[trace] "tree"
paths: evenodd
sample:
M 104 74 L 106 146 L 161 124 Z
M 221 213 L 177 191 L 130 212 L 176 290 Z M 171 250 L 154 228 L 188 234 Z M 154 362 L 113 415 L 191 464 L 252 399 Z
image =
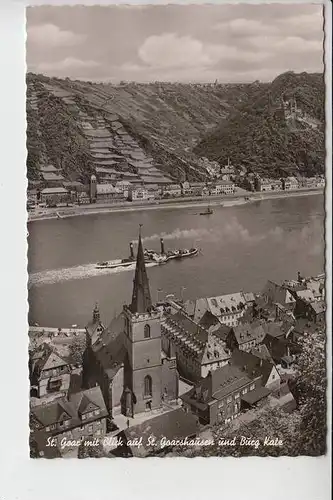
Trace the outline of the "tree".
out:
M 326 408 L 327 410 L 326 395 L 327 384 L 326 377 L 326 346 L 325 335 L 322 330 L 305 333 L 300 342 L 301 352 L 297 362 L 298 372 L 295 389 L 295 396 L 299 405 L 301 418 L 300 439 L 300 447 L 303 454 L 306 455 L 316 456 L 324 454 L 326 450 L 326 439 L 327 425 Z
M 86 342 L 85 337 L 81 335 L 82 336 L 77 336 L 73 338 L 73 340 L 70 345 L 69 343 L 69 348 L 70 356 L 74 363 L 82 364 L 83 358 L 83 354 L 86 348 Z

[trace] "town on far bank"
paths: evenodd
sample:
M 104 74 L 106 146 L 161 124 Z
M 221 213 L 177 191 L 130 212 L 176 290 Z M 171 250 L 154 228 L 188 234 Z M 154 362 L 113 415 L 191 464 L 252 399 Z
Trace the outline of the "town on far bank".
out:
M 276 179 L 262 177 L 244 166 L 236 167 L 228 160 L 227 165 L 221 166 L 217 161 L 210 161 L 206 158 L 200 158 L 201 165 L 206 173 L 206 180 L 199 182 L 175 182 L 149 163 L 147 159 L 128 160 L 125 165 L 122 157 L 114 158 L 110 159 L 103 159 L 103 166 L 96 164 L 88 182 L 66 180 L 61 170 L 52 165 L 41 165 L 39 169 L 39 179 L 28 180 L 27 203 L 27 209 L 32 217 L 45 214 L 50 209 L 72 206 L 96 206 L 100 205 L 119 206 L 123 204 L 138 206 L 149 203 L 167 203 L 171 201 L 221 200 L 234 197 L 242 197 L 247 201 L 252 193 L 290 193 L 310 190 L 322 190 L 325 186 L 325 177 L 320 175 L 312 177 L 292 176 L 287 176 Z M 96 141 L 96 148 L 103 143 Z M 98 151 L 97 156 L 103 155 Z
M 170 294 L 157 303 L 152 301 L 140 229 L 132 296 L 121 312 L 106 326 L 98 304 L 92 305 L 91 319 L 83 329 L 76 324 L 66 329 L 34 324 L 29 327 L 30 420 L 30 448 L 32 457 L 125 457 L 172 456 L 177 453 L 177 443 L 196 443 L 200 454 L 200 442 L 209 440 L 216 430 L 237 429 L 246 436 L 246 430 L 251 422 L 260 421 L 267 409 L 289 415 L 296 411 L 300 403 L 294 388 L 301 371 L 304 339 L 325 335 L 325 274 L 307 277 L 295 272 L 295 276 L 280 283 L 268 280 L 262 291 L 240 291 L 213 297 L 200 297 L 190 301 Z M 187 454 L 185 446 L 178 454 Z

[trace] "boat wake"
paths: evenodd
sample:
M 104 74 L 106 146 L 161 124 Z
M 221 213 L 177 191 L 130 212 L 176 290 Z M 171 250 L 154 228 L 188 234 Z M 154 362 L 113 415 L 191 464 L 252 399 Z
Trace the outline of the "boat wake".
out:
M 132 265 L 125 267 L 120 267 L 112 269 L 109 268 L 101 269 L 96 268 L 96 263 L 93 263 L 66 268 L 49 270 L 29 274 L 28 288 L 44 285 L 74 280 L 85 279 L 97 276 L 122 273 L 122 272 L 135 271 L 135 261 Z M 154 267 L 160 265 L 157 263 L 147 263 L 145 267 Z

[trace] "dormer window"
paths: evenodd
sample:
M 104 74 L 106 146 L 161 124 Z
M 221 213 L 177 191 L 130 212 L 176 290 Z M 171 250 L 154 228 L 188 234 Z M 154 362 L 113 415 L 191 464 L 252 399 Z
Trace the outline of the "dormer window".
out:
M 144 327 L 144 338 L 146 339 L 151 337 L 151 330 L 149 325 L 147 323 Z

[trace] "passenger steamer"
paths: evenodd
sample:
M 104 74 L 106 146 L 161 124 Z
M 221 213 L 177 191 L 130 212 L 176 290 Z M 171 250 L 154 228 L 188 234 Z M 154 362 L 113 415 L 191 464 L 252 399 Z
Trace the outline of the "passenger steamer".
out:
M 165 253 L 164 241 L 162 237 L 160 240 L 161 247 L 161 251 L 160 253 L 153 250 L 144 249 L 145 262 L 147 263 L 164 264 L 174 259 L 180 260 L 184 258 L 198 255 L 200 249 L 196 248 L 186 249 L 169 250 Z M 134 253 L 134 249 L 132 241 L 130 244 L 130 254 L 128 258 L 99 262 L 95 265 L 97 269 L 111 269 L 124 267 L 128 267 L 134 264 L 136 259 Z

